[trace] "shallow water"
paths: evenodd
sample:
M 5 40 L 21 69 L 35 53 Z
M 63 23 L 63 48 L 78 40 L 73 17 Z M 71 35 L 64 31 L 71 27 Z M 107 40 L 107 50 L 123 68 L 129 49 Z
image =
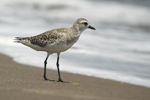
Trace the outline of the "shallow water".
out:
M 17 44 L 13 42 L 14 37 L 19 37 L 33 36 L 55 28 L 67 28 L 71 27 L 75 20 L 82 17 L 88 19 L 90 25 L 96 28 L 96 31 L 90 30 L 85 30 L 82 34 L 78 42 L 69 50 L 60 54 L 60 70 L 73 73 L 81 74 L 115 80 L 129 83 L 143 86 L 150 87 L 150 20 L 148 20 L 150 17 L 150 8 L 148 5 L 150 2 L 147 0 L 142 1 L 138 0 L 110 0 L 74 0 L 70 1 L 58 0 L 45 1 L 41 0 L 26 0 L 22 1 L 16 0 L 6 0 L 1 2 L 0 7 L 0 47 L 1 45 L 0 53 L 3 53 L 13 57 L 14 61 L 21 63 L 43 68 L 43 62 L 47 54 L 43 52 L 37 52 L 21 44 Z M 48 62 L 48 68 L 51 69 L 56 70 L 56 54 L 54 54 L 49 57 Z

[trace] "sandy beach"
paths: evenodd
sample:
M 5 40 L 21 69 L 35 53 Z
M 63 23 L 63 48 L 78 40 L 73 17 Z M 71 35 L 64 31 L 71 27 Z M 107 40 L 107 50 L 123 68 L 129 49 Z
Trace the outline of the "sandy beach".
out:
M 47 70 L 47 77 L 51 80 L 56 80 L 54 81 L 45 81 L 43 78 L 43 70 L 42 68 L 38 68 L 26 65 L 19 64 L 15 62 L 9 57 L 5 55 L 1 54 L 0 55 L 0 99 L 3 100 L 39 100 L 43 99 L 44 100 L 149 100 L 150 98 L 150 88 L 128 84 L 120 82 L 116 82 L 111 80 L 102 79 L 93 77 L 86 76 L 73 74 L 69 73 L 61 72 L 62 79 L 67 82 L 70 82 L 68 83 L 61 83 L 57 82 L 58 76 L 56 71 L 51 70 Z

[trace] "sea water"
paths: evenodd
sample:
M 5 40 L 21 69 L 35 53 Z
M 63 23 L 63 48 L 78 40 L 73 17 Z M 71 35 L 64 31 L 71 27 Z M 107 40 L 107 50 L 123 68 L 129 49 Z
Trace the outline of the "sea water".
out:
M 57 28 L 70 28 L 77 18 L 86 18 L 89 22 L 90 25 L 96 28 L 96 31 L 88 29 L 83 32 L 79 40 L 72 48 L 65 52 L 61 53 L 60 58 L 60 70 L 63 71 L 78 74 L 80 74 L 114 80 L 143 86 L 150 87 L 150 19 L 150 1 L 146 0 L 105 0 L 6 0 L 0 2 L 0 52 L 9 56 L 13 58 L 13 60 L 20 63 L 34 66 L 43 68 L 45 57 L 46 59 L 46 52 L 38 52 L 32 49 L 21 44 L 14 43 L 14 37 L 23 37 L 34 36 L 49 30 Z M 48 64 L 47 68 L 50 69 L 57 70 L 56 65 L 57 54 L 51 54 L 48 60 Z

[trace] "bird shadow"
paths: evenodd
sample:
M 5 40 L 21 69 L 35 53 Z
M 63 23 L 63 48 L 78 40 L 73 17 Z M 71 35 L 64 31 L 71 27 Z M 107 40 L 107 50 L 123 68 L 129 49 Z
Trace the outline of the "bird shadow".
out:
M 44 81 L 48 81 L 61 83 L 68 83 L 70 82 L 60 81 L 59 81 L 47 79 Z
M 68 83 L 70 82 L 60 81 L 62 82 L 58 81 L 56 82 L 63 83 Z
M 70 82 L 62 81 L 50 80 L 51 79 L 45 78 L 44 77 L 44 81 L 48 81 L 61 83 L 68 83 Z

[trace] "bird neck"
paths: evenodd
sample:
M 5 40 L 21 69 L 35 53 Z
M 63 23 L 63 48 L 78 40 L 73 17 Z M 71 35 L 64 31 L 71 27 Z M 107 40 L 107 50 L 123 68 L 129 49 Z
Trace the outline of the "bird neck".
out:
M 80 30 L 78 26 L 73 25 L 70 29 L 71 29 L 73 33 L 75 33 L 78 37 L 83 31 L 84 30 Z

